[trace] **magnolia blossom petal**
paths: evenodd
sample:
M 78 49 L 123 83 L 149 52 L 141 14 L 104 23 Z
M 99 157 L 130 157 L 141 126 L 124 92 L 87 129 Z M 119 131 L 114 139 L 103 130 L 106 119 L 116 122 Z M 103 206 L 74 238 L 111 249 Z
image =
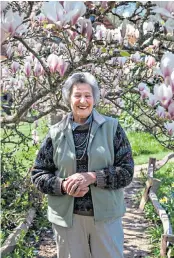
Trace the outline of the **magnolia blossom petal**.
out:
M 17 73 L 15 72 L 19 69 L 20 65 L 19 63 L 14 61 L 13 63 L 12 61 L 11 68 L 13 73 Z
M 31 66 L 30 62 L 26 62 L 24 66 L 24 71 L 26 76 L 29 77 L 31 73 Z
M 164 77 L 165 78 L 169 76 L 171 76 L 169 75 L 173 72 L 171 71 L 174 71 L 174 54 L 173 54 L 169 52 L 168 52 L 164 54 L 161 60 L 160 67 L 162 73 Z
M 147 104 L 152 107 L 154 107 L 156 105 L 157 101 L 156 97 L 151 93 L 149 93 L 148 97 L 150 98 L 147 100 Z
M 171 74 L 170 79 L 170 85 L 172 89 L 173 95 L 174 93 L 174 70 Z
M 14 13 L 11 8 L 10 11 L 9 9 L 5 15 L 4 20 L 3 18 L 1 22 L 1 26 L 3 30 L 9 33 L 13 36 L 15 33 L 15 32 L 20 25 L 21 25 L 23 20 L 23 16 L 21 16 L 16 12 Z
M 58 56 L 54 54 L 50 54 L 47 59 L 47 63 L 49 67 L 51 73 L 52 73 L 56 72 L 58 64 L 59 64 L 59 57 Z
M 172 136 L 173 134 L 174 136 L 174 122 L 170 123 L 171 122 L 166 122 L 164 125 L 168 132 L 168 134 Z
M 8 1 L 1 1 L 0 8 L 0 13 L 4 11 L 3 10 L 7 7 L 8 3 Z
M 44 72 L 44 70 L 41 64 L 39 63 L 41 62 L 36 61 L 35 65 L 34 66 L 34 75 L 37 77 L 43 74 Z
M 154 57 L 150 56 L 149 56 L 145 58 L 145 62 L 146 64 L 149 68 L 153 67 L 156 63 L 156 61 Z
M 161 118 L 165 118 L 165 109 L 163 108 L 164 107 L 158 106 L 156 111 L 159 118 L 160 117 Z
M 168 107 L 169 104 L 171 99 L 172 99 L 173 95 L 172 90 L 170 86 L 166 86 L 165 84 L 160 84 L 162 85 L 155 85 L 154 88 L 154 94 L 157 100 L 159 100 L 164 107 Z
M 172 119 L 174 119 L 174 101 L 172 101 L 168 107 L 168 111 Z
M 141 57 L 139 53 L 140 52 L 136 52 L 136 53 L 131 55 L 131 60 L 136 63 L 138 63 L 140 61 Z
M 66 62 L 61 58 L 59 58 L 59 62 L 57 67 L 57 71 L 58 71 L 61 77 L 63 77 L 69 65 L 67 62 Z
M 46 18 L 52 22 L 56 23 L 57 21 L 61 20 L 64 14 L 63 8 L 61 4 L 57 1 L 51 1 L 47 2 L 43 2 L 45 3 L 43 4 L 41 9 L 43 14 L 44 14 Z
M 77 22 L 78 18 L 85 14 L 86 10 L 86 6 L 85 6 L 84 2 L 78 1 L 64 1 L 64 8 L 70 18 L 72 26 L 73 25 Z
M 3 29 L 1 23 L 0 25 L 0 29 L 1 33 L 0 44 L 2 44 L 10 35 L 10 33 L 5 30 L 4 31 L 4 27 Z

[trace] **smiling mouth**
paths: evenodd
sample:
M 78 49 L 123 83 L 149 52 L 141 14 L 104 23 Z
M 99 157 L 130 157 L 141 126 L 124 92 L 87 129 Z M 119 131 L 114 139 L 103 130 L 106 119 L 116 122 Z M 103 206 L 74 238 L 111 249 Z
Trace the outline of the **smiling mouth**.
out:
M 84 110 L 88 108 L 89 107 L 77 107 L 80 109 Z

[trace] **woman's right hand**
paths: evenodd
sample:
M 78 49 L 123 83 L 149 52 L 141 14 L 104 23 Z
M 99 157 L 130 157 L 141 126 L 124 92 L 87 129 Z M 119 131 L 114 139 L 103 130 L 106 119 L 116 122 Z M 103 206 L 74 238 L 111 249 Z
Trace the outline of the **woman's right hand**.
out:
M 88 186 L 81 188 L 79 185 L 78 188 L 76 184 L 73 184 L 69 192 L 67 192 L 67 185 L 68 183 L 65 179 L 62 183 L 62 187 L 64 192 L 65 192 L 69 195 L 75 197 L 82 197 L 89 191 L 89 187 Z

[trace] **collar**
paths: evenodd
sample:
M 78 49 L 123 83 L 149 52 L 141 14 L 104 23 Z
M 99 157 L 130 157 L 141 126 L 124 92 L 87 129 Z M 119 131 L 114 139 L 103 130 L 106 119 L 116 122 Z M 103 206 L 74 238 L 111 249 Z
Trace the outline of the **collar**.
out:
M 93 110 L 91 114 L 93 121 L 94 121 L 99 125 L 103 124 L 106 121 L 105 116 L 104 116 L 99 113 L 93 108 Z M 63 120 L 61 124 L 61 128 L 62 132 L 64 130 L 70 126 L 70 128 L 68 129 L 73 129 L 71 128 L 71 124 L 70 121 L 72 120 L 71 116 L 72 118 L 72 113 L 69 113 Z
M 86 120 L 84 124 L 80 124 L 73 121 L 73 115 L 71 111 L 69 118 L 70 122 L 72 126 L 72 128 L 73 132 L 76 128 L 80 126 L 83 127 L 83 125 L 89 124 L 92 120 L 92 112 L 90 115 L 87 120 Z

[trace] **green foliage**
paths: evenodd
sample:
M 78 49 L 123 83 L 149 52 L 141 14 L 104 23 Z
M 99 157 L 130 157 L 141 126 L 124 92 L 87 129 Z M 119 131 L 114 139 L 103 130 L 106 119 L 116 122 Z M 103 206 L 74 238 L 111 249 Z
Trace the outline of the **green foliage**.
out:
M 168 150 L 160 145 L 161 144 L 157 142 L 153 136 L 148 133 L 144 132 L 128 132 L 127 134 L 132 147 L 133 155 L 133 156 L 146 155 L 150 155 L 155 154 L 155 155 L 162 152 L 168 152 Z
M 162 168 L 158 171 L 155 172 L 155 178 L 161 179 L 161 183 L 157 193 L 157 196 L 160 203 L 167 213 L 172 226 L 172 230 L 174 233 L 174 164 L 172 163 L 168 163 Z M 160 257 L 160 253 L 159 249 L 160 246 L 161 236 L 163 233 L 163 227 L 158 215 L 157 215 L 155 210 L 153 206 L 149 201 L 145 206 L 145 214 L 147 218 L 151 221 L 153 226 L 147 229 L 151 239 L 151 242 L 153 245 L 152 251 L 153 257 L 157 258 Z M 174 251 L 174 247 L 169 247 L 169 251 L 173 253 Z
M 2 198 L 1 207 L 3 211 L 1 215 L 1 226 L 2 230 L 1 235 L 1 245 L 4 241 L 13 230 L 26 216 L 26 212 L 30 207 L 34 207 L 39 208 L 42 197 L 31 183 L 30 174 L 30 169 L 33 165 L 34 160 L 39 146 L 33 146 L 31 139 L 31 129 L 35 126 L 28 124 L 22 124 L 17 128 L 15 128 L 16 138 L 14 136 L 14 129 L 8 128 L 4 129 L 2 134 L 3 138 L 3 143 L 1 147 L 2 154 L 1 159 L 1 170 L 2 176 L 1 180 L 2 186 L 1 196 Z M 43 132 L 41 135 L 42 139 L 45 135 L 46 127 L 44 122 L 41 122 L 38 131 Z
M 173 233 L 174 231 L 174 164 L 166 164 L 163 168 L 156 172 L 156 178 L 160 179 L 161 181 L 160 188 L 159 186 L 158 193 L 158 197 L 162 206 L 166 211 L 169 217 L 172 227 Z
M 120 51 L 120 55 L 123 57 L 130 57 L 130 54 L 126 51 Z

